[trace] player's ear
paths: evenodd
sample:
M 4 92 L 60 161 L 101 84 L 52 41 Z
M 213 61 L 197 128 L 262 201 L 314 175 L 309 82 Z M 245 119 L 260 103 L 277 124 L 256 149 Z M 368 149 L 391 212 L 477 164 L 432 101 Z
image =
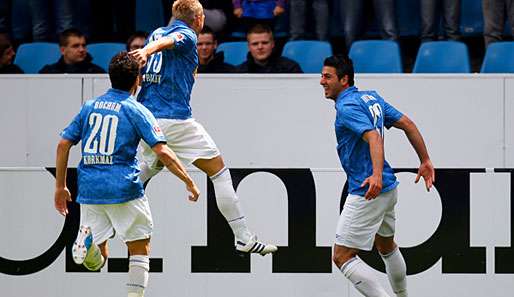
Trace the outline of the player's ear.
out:
M 340 80 L 340 82 L 343 86 L 348 85 L 349 81 L 349 79 L 348 75 L 345 74 Z

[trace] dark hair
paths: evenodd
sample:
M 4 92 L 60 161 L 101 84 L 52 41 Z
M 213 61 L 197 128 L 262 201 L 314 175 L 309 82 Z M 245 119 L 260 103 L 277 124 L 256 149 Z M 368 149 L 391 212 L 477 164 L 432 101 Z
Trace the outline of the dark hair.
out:
M 60 47 L 64 47 L 68 45 L 68 39 L 71 37 L 78 37 L 80 38 L 85 37 L 83 33 L 79 30 L 75 28 L 70 28 L 65 30 L 59 34 L 59 45 Z
M 272 34 L 273 32 L 270 26 L 269 26 L 265 24 L 260 24 L 260 23 L 253 26 L 248 30 L 247 35 L 252 34 L 268 33 Z
M 335 55 L 329 57 L 324 60 L 324 66 L 334 67 L 336 69 L 336 73 L 339 80 L 343 78 L 346 74 L 348 77 L 348 82 L 350 86 L 354 86 L 354 72 L 353 63 L 351 59 L 346 55 Z
M 204 26 L 200 33 L 199 32 L 199 36 L 201 34 L 209 34 L 213 36 L 213 40 L 215 41 L 217 40 L 216 35 L 213 30 L 209 27 L 205 25 Z
M 127 51 L 129 50 L 130 46 L 130 45 L 134 40 L 134 39 L 138 38 L 142 38 L 146 40 L 148 36 L 148 33 L 143 31 L 137 31 L 130 35 L 127 41 L 126 46 Z
M 11 42 L 7 34 L 1 33 L 0 34 L 0 57 L 3 56 L 4 52 L 12 46 Z
M 109 77 L 113 88 L 125 91 L 130 91 L 134 85 L 136 81 L 139 74 L 139 66 L 137 61 L 124 50 L 113 57 L 110 63 L 109 68 Z

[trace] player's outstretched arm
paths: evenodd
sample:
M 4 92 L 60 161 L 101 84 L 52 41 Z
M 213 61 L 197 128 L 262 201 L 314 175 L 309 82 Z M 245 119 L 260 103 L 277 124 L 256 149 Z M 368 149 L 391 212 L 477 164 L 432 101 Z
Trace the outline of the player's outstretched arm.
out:
M 60 214 L 64 216 L 68 214 L 67 202 L 71 202 L 71 195 L 66 185 L 66 177 L 67 167 L 69 156 L 69 152 L 73 144 L 71 141 L 65 139 L 61 139 L 57 146 L 56 169 L 56 185 L 54 199 L 55 208 Z
M 158 143 L 152 148 L 159 158 L 159 159 L 168 169 L 171 172 L 175 175 L 185 183 L 188 191 L 192 194 L 189 195 L 189 200 L 193 201 L 197 201 L 200 194 L 199 189 L 191 178 L 188 174 L 184 167 L 178 159 L 173 151 L 170 150 L 166 145 L 162 143 Z
M 169 37 L 164 37 L 157 40 L 151 42 L 147 44 L 144 48 L 135 50 L 128 53 L 137 60 L 141 67 L 145 66 L 149 56 L 157 52 L 159 52 L 165 49 L 169 49 L 173 48 L 174 44 L 174 39 Z
M 435 181 L 435 171 L 432 163 L 429 156 L 425 143 L 421 134 L 413 121 L 406 116 L 404 114 L 400 119 L 393 124 L 393 126 L 404 131 L 409 141 L 413 147 L 417 154 L 421 163 L 418 172 L 415 182 L 417 183 L 422 176 L 425 181 L 425 185 L 428 192 Z
M 383 139 L 376 130 L 369 130 L 364 133 L 362 137 L 369 145 L 372 164 L 373 170 L 373 175 L 365 179 L 361 186 L 369 185 L 369 188 L 364 197 L 369 200 L 377 197 L 381 193 L 382 187 L 382 177 L 384 162 L 384 156 Z

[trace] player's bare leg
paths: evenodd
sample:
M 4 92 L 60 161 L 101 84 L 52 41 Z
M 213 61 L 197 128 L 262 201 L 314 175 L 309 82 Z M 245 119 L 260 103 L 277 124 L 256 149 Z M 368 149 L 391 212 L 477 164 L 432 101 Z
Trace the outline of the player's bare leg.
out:
M 234 234 L 236 243 L 236 250 L 249 253 L 258 253 L 262 255 L 275 252 L 278 248 L 273 245 L 267 244 L 257 241 L 256 236 L 251 233 L 247 226 L 245 217 L 241 209 L 238 198 L 233 187 L 230 171 L 226 168 L 221 155 L 211 159 L 199 159 L 192 163 L 208 175 L 212 182 L 215 190 L 216 200 L 218 208 L 229 224 Z
M 387 274 L 392 288 L 397 297 L 407 297 L 406 265 L 403 257 L 398 247 L 394 241 L 394 237 L 383 237 L 377 234 L 375 237 L 375 245 L 380 254 L 385 265 Z
M 129 251 L 129 267 L 127 289 L 128 293 L 128 297 L 143 297 L 145 288 L 147 287 L 149 274 L 149 259 L 150 243 L 150 239 L 145 239 L 128 242 L 126 243 Z
M 343 274 L 354 286 L 360 293 L 367 297 L 389 297 L 389 296 L 376 280 L 373 272 L 370 267 L 359 258 L 357 256 L 359 250 L 339 245 L 334 245 L 333 261 Z

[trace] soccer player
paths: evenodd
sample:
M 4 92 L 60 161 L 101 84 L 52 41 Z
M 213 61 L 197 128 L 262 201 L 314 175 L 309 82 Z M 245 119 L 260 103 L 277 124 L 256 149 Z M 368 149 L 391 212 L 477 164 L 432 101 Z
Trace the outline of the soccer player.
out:
M 88 269 L 94 271 L 99 270 L 104 264 L 108 255 L 107 240 L 117 234 L 127 245 L 129 253 L 128 297 L 142 297 L 148 281 L 150 240 L 152 234 L 153 222 L 148 202 L 139 175 L 140 171 L 136 157 L 137 146 L 142 138 L 149 145 L 165 166 L 185 183 L 190 194 L 189 199 L 195 202 L 199 195 L 199 190 L 175 155 L 166 145 L 165 139 L 153 115 L 133 97 L 138 86 L 139 68 L 138 62 L 126 53 L 122 52 L 113 58 L 109 67 L 109 75 L 112 87 L 107 93 L 91 101 L 86 102 L 79 113 L 62 133 L 62 138 L 57 146 L 55 208 L 62 216 L 68 213 L 67 202 L 71 201 L 70 193 L 66 186 L 66 175 L 69 152 L 72 146 L 82 140 L 82 158 L 78 168 L 79 184 L 78 202 L 81 210 L 79 233 L 72 249 L 73 259 L 78 264 L 82 264 Z
M 393 127 L 403 130 L 418 156 L 421 162 L 415 182 L 424 177 L 426 189 L 429 190 L 435 180 L 435 172 L 422 137 L 416 126 L 408 117 L 397 110 L 374 91 L 359 91 L 354 85 L 354 73 L 352 61 L 346 56 L 339 55 L 325 59 L 320 81 L 325 97 L 335 101 L 336 114 L 335 127 L 338 154 L 342 165 L 347 175 L 349 187 L 349 193 L 337 225 L 333 261 L 345 276 L 359 292 L 368 297 L 384 297 L 389 296 L 376 280 L 371 269 L 356 256 L 360 250 L 369 251 L 375 245 L 385 264 L 387 275 L 394 293 L 399 297 L 407 297 L 406 274 L 406 264 L 394 239 L 395 227 L 395 213 L 394 208 L 397 201 L 397 190 L 398 182 L 391 167 L 384 159 L 384 149 L 383 145 L 384 129 Z
M 178 0 L 173 3 L 172 12 L 174 20 L 170 26 L 158 28 L 150 35 L 148 43 L 143 49 L 132 51 L 132 55 L 137 58 L 141 65 L 147 65 L 143 70 L 142 87 L 137 99 L 152 112 L 156 118 L 167 139 L 167 143 L 185 165 L 193 164 L 208 175 L 214 186 L 218 208 L 230 226 L 235 236 L 235 246 L 238 251 L 249 253 L 258 253 L 263 255 L 277 251 L 276 246 L 259 242 L 254 234 L 249 230 L 237 196 L 233 187 L 230 172 L 226 167 L 218 149 L 214 142 L 201 125 L 192 118 L 191 106 L 189 102 L 198 64 L 197 43 L 197 35 L 202 29 L 204 22 L 203 6 L 196 0 Z M 162 165 L 148 145 L 143 144 L 143 154 L 144 162 L 141 166 L 142 170 L 141 178 L 144 183 L 162 169 Z

